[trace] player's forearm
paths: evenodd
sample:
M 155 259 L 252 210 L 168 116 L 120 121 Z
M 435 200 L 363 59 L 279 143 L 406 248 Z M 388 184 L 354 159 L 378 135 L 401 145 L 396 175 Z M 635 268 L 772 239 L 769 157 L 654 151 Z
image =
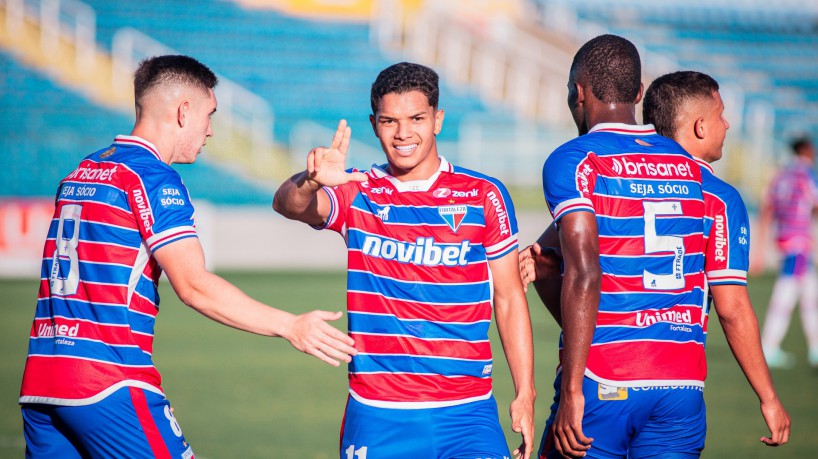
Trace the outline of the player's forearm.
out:
M 285 217 L 290 219 L 301 220 L 303 216 L 311 210 L 315 211 L 318 204 L 317 193 L 322 189 L 321 185 L 313 180 L 309 179 L 307 172 L 305 171 L 293 176 L 279 187 L 274 196 L 273 205 L 274 210 Z
M 575 393 L 582 393 L 582 383 L 596 323 L 600 294 L 601 271 L 597 268 L 590 268 L 586 271 L 567 268 L 563 281 L 561 312 L 563 331 L 562 377 L 562 387 L 566 392 Z
M 286 330 L 295 317 L 293 314 L 270 307 L 251 298 L 236 287 L 220 277 L 210 273 L 205 273 L 185 287 L 183 291 L 177 292 L 184 303 L 212 320 L 237 329 L 266 336 L 284 336 Z
M 711 290 L 713 294 L 715 307 L 727 341 L 736 360 L 754 391 L 762 403 L 777 399 L 771 376 L 763 354 L 760 338 L 759 324 L 750 302 L 746 287 L 742 286 L 712 286 Z
M 536 394 L 534 379 L 534 359 L 532 329 L 526 300 L 521 291 L 512 301 L 498 301 L 495 296 L 495 312 L 498 330 L 514 384 L 517 398 L 529 400 L 533 404 Z

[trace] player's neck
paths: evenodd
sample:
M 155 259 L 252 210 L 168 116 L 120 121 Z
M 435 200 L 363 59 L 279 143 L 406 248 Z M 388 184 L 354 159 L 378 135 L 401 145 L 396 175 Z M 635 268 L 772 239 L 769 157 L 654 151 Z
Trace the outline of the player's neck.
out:
M 167 141 L 170 137 L 161 134 L 160 129 L 153 128 L 145 123 L 137 123 L 134 127 L 130 135 L 142 138 L 154 145 L 162 160 L 166 164 L 171 164 L 171 156 L 173 152 L 173 143 Z
M 608 104 L 600 103 L 587 111 L 586 116 L 586 122 L 589 130 L 598 124 L 607 123 L 615 123 L 631 125 L 635 125 L 640 124 L 636 121 L 635 110 L 635 104 L 612 103 Z

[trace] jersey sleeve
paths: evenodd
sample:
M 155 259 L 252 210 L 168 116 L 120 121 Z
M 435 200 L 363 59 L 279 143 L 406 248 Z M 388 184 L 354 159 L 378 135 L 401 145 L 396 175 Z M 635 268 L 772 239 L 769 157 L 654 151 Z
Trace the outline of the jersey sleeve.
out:
M 483 243 L 488 260 L 499 259 L 518 247 L 518 228 L 513 203 L 504 185 L 496 180 L 491 182 L 485 195 L 485 199 L 483 204 L 486 223 L 486 234 Z
M 705 190 L 705 202 L 708 220 L 711 220 L 706 248 L 705 261 L 705 268 L 707 280 L 710 285 L 746 285 L 749 262 L 749 249 L 750 245 L 749 220 L 747 209 L 738 191 L 734 188 L 722 182 L 722 186 L 715 190 Z
M 348 213 L 351 205 L 355 197 L 360 191 L 358 182 L 349 182 L 345 184 L 333 187 L 323 187 L 321 192 L 327 193 L 331 206 L 330 213 L 323 225 L 312 226 L 319 230 L 328 229 L 337 232 L 346 237 L 347 221 Z
M 191 237 L 197 237 L 194 221 L 194 208 L 190 199 L 189 193 L 178 174 L 172 170 L 147 173 L 131 190 L 129 197 L 131 209 L 139 225 L 139 230 L 149 249 L 153 252 L 172 242 Z
M 557 222 L 566 214 L 578 211 L 594 212 L 591 196 L 593 190 L 589 186 L 589 175 L 593 174 L 593 170 L 588 163 L 586 154 L 574 148 L 563 146 L 553 152 L 545 162 L 542 173 L 543 189 L 546 201 L 553 218 Z

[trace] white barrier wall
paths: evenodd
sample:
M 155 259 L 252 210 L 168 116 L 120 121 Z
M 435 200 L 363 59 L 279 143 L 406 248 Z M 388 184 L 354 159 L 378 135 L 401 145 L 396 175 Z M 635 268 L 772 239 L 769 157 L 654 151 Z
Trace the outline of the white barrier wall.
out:
M 347 266 L 345 245 L 340 235 L 330 231 L 316 231 L 304 224 L 285 219 L 266 206 L 217 207 L 205 202 L 195 202 L 197 230 L 206 255 L 208 268 L 218 270 L 301 269 L 343 269 Z M 0 277 L 17 277 L 36 278 L 39 274 L 43 244 L 53 211 L 53 201 L 44 199 L 26 200 L 22 199 L 0 200 Z M 527 211 L 517 213 L 521 248 L 531 244 L 552 220 L 544 209 L 542 212 Z M 776 265 L 774 245 L 769 243 L 768 268 Z

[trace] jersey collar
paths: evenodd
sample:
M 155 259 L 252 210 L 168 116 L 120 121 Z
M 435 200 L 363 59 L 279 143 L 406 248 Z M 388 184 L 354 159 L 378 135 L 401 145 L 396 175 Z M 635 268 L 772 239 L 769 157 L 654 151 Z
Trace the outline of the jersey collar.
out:
M 442 172 L 453 172 L 453 167 L 443 156 L 439 156 L 440 161 L 440 165 L 438 169 L 432 176 L 425 180 L 401 181 L 389 174 L 386 170 L 387 165 L 372 165 L 371 174 L 376 178 L 384 178 L 388 180 L 398 192 L 422 192 L 429 191 Z
M 133 146 L 137 146 L 149 151 L 151 153 L 158 159 L 162 162 L 162 159 L 158 152 L 158 149 L 150 142 L 140 137 L 136 136 L 123 135 L 119 135 L 115 137 L 114 143 L 119 144 L 124 144 Z
M 652 135 L 656 134 L 655 128 L 652 124 L 640 125 L 634 125 L 619 123 L 598 123 L 589 130 L 589 133 L 598 132 L 608 132 L 629 135 Z
M 693 159 L 703 168 L 707 169 L 710 173 L 714 173 L 714 171 L 711 165 L 707 162 L 697 157 L 693 156 Z

